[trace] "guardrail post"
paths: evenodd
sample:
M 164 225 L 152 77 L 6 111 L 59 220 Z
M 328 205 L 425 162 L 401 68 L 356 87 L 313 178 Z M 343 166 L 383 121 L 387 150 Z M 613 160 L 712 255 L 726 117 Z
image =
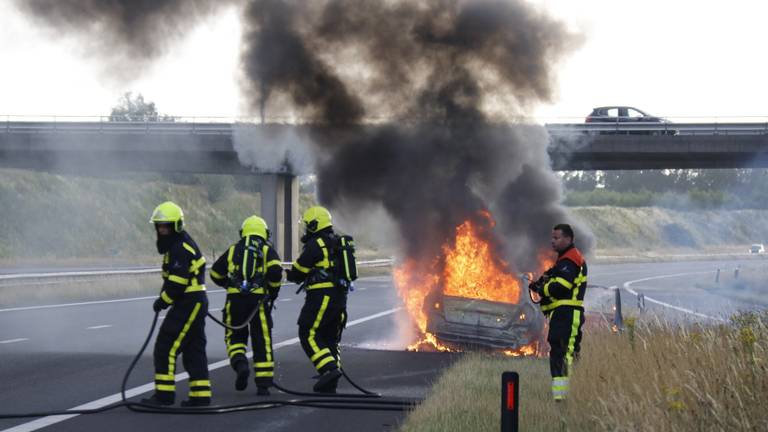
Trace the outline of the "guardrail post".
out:
M 740 266 L 737 266 L 734 271 L 734 279 L 738 279 L 739 275 Z
M 637 297 L 637 306 L 638 308 L 641 312 L 645 310 L 645 306 L 644 295 L 645 294 L 639 293 Z
M 502 375 L 501 415 L 501 432 L 517 432 L 519 426 L 518 422 L 519 412 L 518 406 L 519 402 L 519 376 L 517 372 L 505 371 Z
M 614 325 L 617 331 L 623 330 L 623 318 L 621 300 L 620 288 L 615 288 L 615 300 L 614 321 Z

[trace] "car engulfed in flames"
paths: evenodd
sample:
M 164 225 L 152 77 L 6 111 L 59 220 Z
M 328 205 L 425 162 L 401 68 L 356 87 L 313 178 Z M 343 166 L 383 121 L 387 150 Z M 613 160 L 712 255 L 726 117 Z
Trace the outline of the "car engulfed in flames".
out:
M 442 344 L 456 350 L 485 348 L 513 352 L 529 346 L 536 351 L 543 331 L 543 316 L 526 297 L 520 303 L 516 304 L 442 295 L 442 301 L 433 302 L 432 309 L 427 315 L 427 332 L 431 333 Z
M 409 350 L 463 351 L 470 349 L 484 349 L 497 350 L 511 356 L 540 354 L 539 346 L 544 332 L 544 318 L 527 293 L 527 287 L 522 275 L 513 272 L 507 263 L 499 258 L 491 240 L 494 222 L 489 212 L 482 212 L 479 217 L 466 221 L 456 228 L 456 236 L 442 246 L 442 255 L 429 261 L 407 260 L 394 270 L 395 284 L 409 313 L 420 333 L 418 340 L 408 346 Z M 551 265 L 552 259 L 544 252 L 539 254 L 539 272 Z

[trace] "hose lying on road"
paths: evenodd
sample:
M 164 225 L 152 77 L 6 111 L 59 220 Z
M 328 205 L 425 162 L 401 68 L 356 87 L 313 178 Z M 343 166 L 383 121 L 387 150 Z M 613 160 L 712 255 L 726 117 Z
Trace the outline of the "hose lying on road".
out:
M 284 393 L 293 395 L 309 397 L 321 397 L 325 398 L 329 397 L 368 398 L 382 398 L 382 395 L 366 390 L 355 383 L 346 373 L 343 369 L 341 369 L 342 375 L 352 386 L 363 394 L 332 393 L 334 394 L 324 393 L 314 393 L 300 392 L 288 389 L 275 382 L 272 384 L 276 389 Z M 263 300 L 260 300 L 255 307 L 252 313 L 245 319 L 243 323 L 237 326 L 230 326 L 217 319 L 208 312 L 208 317 L 221 326 L 231 330 L 235 330 L 243 328 L 249 325 L 250 322 L 258 311 Z
M 121 401 L 104 407 L 93 409 L 15 413 L 0 413 L 0 419 L 43 417 L 57 415 L 75 415 L 96 414 L 122 407 L 136 412 L 166 414 L 221 414 L 293 406 L 333 409 L 391 411 L 408 411 L 423 400 L 416 398 L 385 398 L 378 394 L 370 392 L 357 385 L 342 371 L 343 375 L 352 385 L 364 394 L 359 395 L 337 394 L 304 393 L 294 392 L 275 385 L 278 390 L 291 394 L 311 397 L 296 399 L 283 399 L 261 400 L 248 403 L 191 408 L 161 407 L 128 401 L 126 395 L 127 382 L 133 370 L 146 349 L 153 335 L 158 321 L 159 313 L 155 313 L 154 317 L 148 334 L 141 348 L 132 361 L 123 378 L 121 386 Z M 253 313 L 242 326 L 230 327 L 214 318 L 216 322 L 225 327 L 234 329 L 241 328 L 248 324 L 253 316 Z

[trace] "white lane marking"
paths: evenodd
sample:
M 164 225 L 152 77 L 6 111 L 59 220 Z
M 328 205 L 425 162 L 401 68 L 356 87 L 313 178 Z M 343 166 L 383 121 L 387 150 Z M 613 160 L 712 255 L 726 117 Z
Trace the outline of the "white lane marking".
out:
M 46 309 L 68 307 L 101 304 L 114 303 L 127 302 L 151 299 L 157 298 L 157 296 L 148 296 L 146 297 L 142 297 L 123 299 L 97 301 L 74 303 L 60 304 L 37 306 L 22 307 L 1 309 L 0 312 L 22 311 Z
M 286 299 L 281 299 L 277 301 L 284 302 L 288 302 L 293 300 L 290 298 L 284 298 Z
M 56 308 L 93 305 L 114 303 L 138 301 L 152 299 L 156 299 L 158 296 L 143 296 L 143 297 L 109 300 L 95 301 L 72 303 L 58 304 L 37 306 L 21 307 L 0 309 L 0 313 L 4 312 L 21 311 L 36 310 Z M 208 294 L 219 294 L 226 293 L 226 290 L 222 289 L 210 290 L 206 290 Z M 288 286 L 295 285 L 294 283 L 286 283 L 281 286 Z M 369 279 L 371 278 L 361 278 L 358 280 Z
M 74 414 L 70 415 L 64 415 L 50 416 L 42 418 L 7 429 L 0 432 L 30 432 L 67 420 L 80 415 L 81 414 Z M 96 409 L 116 403 L 122 400 L 120 392 L 70 409 L 68 410 L 81 410 Z M 402 307 L 397 307 L 388 310 L 364 317 L 347 323 L 347 327 L 357 325 L 384 316 L 392 314 L 402 309 Z M 126 390 L 126 397 L 129 398 L 154 390 L 154 383 L 148 383 L 137 387 Z M 208 365 L 209 372 L 223 367 L 228 367 L 230 363 L 229 359 L 225 359 Z M 283 347 L 293 345 L 299 343 L 299 338 L 292 338 L 273 345 L 273 350 Z M 178 382 L 189 378 L 188 374 L 185 372 L 175 375 L 175 381 Z M 247 356 L 252 359 L 252 352 L 248 352 Z
M 99 325 L 95 326 L 87 327 L 86 329 L 92 330 L 99 329 L 108 328 L 113 326 L 111 325 Z
M 678 273 L 674 274 L 657 276 L 628 281 L 623 284 L 623 288 L 633 295 L 638 296 L 638 293 L 629 286 L 641 282 L 652 280 L 702 274 L 716 273 L 716 271 L 700 271 L 698 272 Z M 721 322 L 727 322 L 723 318 L 714 317 L 685 308 L 666 303 L 644 295 L 644 300 L 685 313 Z
M 106 300 L 71 303 L 36 306 L 23 307 L 0 309 L 0 312 L 22 311 L 69 307 L 116 303 L 138 301 L 152 299 L 157 299 L 156 295 L 151 296 L 147 296 L 122 299 Z M 222 290 L 207 290 L 207 294 L 216 294 L 225 293 L 225 290 L 221 289 Z
M 27 338 L 19 338 L 15 339 L 12 339 L 0 341 L 0 344 L 7 344 L 25 341 L 30 340 Z

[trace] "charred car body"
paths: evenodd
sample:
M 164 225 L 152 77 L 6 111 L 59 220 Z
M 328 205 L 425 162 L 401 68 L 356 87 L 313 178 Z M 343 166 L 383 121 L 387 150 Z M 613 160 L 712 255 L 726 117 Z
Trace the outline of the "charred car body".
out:
M 442 295 L 434 295 L 431 301 L 425 304 L 427 315 L 427 331 L 433 334 L 442 343 L 448 346 L 458 348 L 480 348 L 506 350 L 516 350 L 527 345 L 539 342 L 543 334 L 544 318 L 538 308 L 525 293 L 521 293 L 521 300 L 518 304 Z

